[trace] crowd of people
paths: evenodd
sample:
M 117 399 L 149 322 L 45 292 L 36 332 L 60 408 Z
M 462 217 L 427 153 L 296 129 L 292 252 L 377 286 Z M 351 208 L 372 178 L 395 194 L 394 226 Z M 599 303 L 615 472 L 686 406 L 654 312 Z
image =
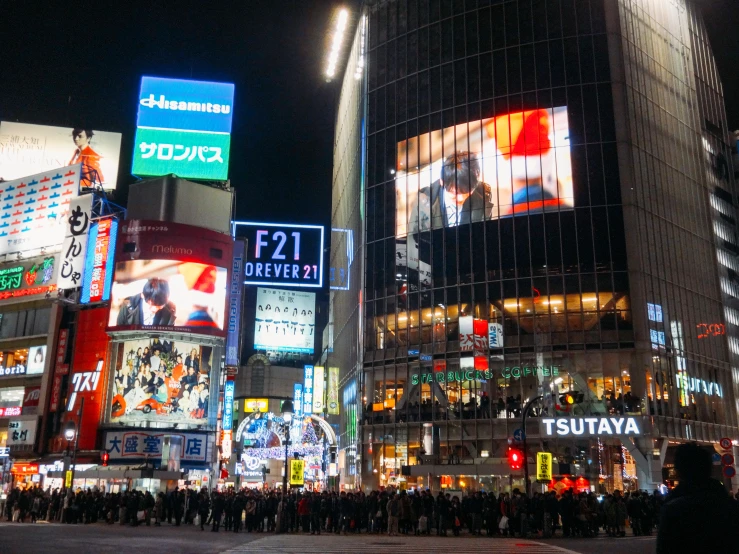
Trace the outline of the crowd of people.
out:
M 570 489 L 559 498 L 554 491 L 544 494 L 536 493 L 529 500 L 516 488 L 512 494 L 477 492 L 460 497 L 441 492 L 434 496 L 430 491 L 334 492 L 292 492 L 284 499 L 285 511 L 282 517 L 283 500 L 279 491 L 229 490 L 224 492 L 178 488 L 168 493 L 131 490 L 120 493 L 105 493 L 96 489 L 61 492 L 30 488 L 25 490 L 15 489 L 8 495 L 5 510 L 8 521 L 33 522 L 41 519 L 72 524 L 104 522 L 128 525 L 194 524 L 218 532 L 222 526 L 226 531 L 271 532 L 281 526 L 284 531 L 312 533 L 365 533 L 459 535 L 463 532 L 483 535 L 523 536 L 534 534 L 547 537 L 559 532 L 564 536 L 593 537 L 602 529 L 611 536 L 625 536 L 624 522 L 628 520 L 634 535 L 651 533 L 657 521 L 663 496 L 644 492 L 607 494 L 599 500 L 593 493 L 575 493 Z

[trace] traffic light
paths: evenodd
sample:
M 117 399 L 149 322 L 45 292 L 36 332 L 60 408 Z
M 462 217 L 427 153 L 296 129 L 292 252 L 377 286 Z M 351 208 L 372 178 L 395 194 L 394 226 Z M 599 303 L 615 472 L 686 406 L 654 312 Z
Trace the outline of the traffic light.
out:
M 513 448 L 508 448 L 508 460 L 509 466 L 511 470 L 520 470 L 523 466 L 523 454 L 520 450 Z
M 103 451 L 101 455 L 102 466 L 107 468 L 109 459 L 109 454 L 107 451 Z
M 564 407 L 569 407 L 578 404 L 582 403 L 584 400 L 584 393 L 575 391 L 571 391 L 562 394 L 559 398 L 560 404 Z

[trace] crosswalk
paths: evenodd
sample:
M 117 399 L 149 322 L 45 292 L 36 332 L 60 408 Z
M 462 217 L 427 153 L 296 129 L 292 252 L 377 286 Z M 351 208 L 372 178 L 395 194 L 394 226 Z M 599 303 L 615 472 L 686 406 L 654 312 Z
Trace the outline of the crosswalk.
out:
M 548 544 L 524 539 L 484 538 L 475 537 L 397 536 L 362 535 L 342 536 L 327 534 L 317 536 L 297 535 L 275 535 L 262 538 L 225 551 L 220 554 L 276 553 L 287 554 L 363 554 L 396 553 L 408 554 L 447 553 L 451 550 L 468 554 L 505 554 L 509 553 L 530 554 L 574 553 L 574 551 Z

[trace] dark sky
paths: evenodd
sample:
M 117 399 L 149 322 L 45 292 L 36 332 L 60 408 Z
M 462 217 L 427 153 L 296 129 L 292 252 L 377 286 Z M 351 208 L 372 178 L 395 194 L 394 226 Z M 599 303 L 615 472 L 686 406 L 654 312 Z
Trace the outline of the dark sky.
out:
M 130 2 L 55 2 L 27 0 L 3 2 L 0 35 L 3 39 L 0 54 L 0 119 L 67 126 L 83 126 L 124 133 L 119 181 L 124 186 L 133 179 L 127 174 L 130 163 L 140 78 L 142 74 L 232 82 L 236 84 L 230 176 L 237 193 L 237 216 L 246 219 L 329 223 L 332 148 L 336 84 L 327 84 L 322 77 L 331 15 L 340 2 L 329 0 L 221 0 L 213 3 L 196 0 Z M 730 129 L 739 128 L 739 81 L 736 70 L 739 59 L 739 3 L 735 0 L 701 0 L 725 85 Z M 359 0 L 348 0 L 345 4 L 356 6 Z

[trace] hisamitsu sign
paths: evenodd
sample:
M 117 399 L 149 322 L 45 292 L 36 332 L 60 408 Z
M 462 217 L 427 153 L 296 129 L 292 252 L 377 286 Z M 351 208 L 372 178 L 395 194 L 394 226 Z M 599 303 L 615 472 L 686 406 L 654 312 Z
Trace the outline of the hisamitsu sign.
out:
M 581 417 L 579 418 L 541 418 L 541 436 L 559 436 L 563 437 L 576 436 L 590 437 L 595 436 L 640 436 L 642 433 L 636 417 Z

